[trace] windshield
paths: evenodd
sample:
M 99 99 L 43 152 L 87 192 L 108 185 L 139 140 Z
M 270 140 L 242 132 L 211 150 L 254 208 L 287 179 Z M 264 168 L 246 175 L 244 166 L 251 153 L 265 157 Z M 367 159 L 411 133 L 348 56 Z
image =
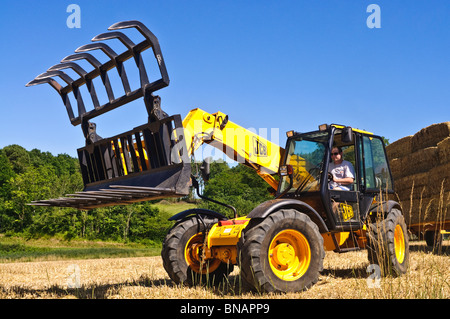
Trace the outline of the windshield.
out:
M 298 192 L 319 191 L 320 185 L 320 179 L 323 161 L 327 142 L 328 142 L 328 132 L 313 132 L 292 139 L 287 147 L 287 155 L 285 164 L 293 165 L 293 185 L 289 192 Z M 280 192 L 282 192 L 289 187 L 289 176 L 284 176 L 281 180 Z

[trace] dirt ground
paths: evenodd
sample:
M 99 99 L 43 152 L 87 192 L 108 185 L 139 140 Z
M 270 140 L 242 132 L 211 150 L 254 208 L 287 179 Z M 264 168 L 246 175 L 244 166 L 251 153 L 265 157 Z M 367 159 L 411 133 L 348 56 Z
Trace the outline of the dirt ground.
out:
M 366 251 L 352 252 L 341 254 L 327 252 L 324 262 L 324 270 L 317 284 L 307 291 L 298 293 L 278 294 L 263 294 L 245 291 L 241 285 L 238 267 L 230 276 L 227 285 L 218 288 L 206 287 L 190 287 L 175 285 L 168 276 L 162 266 L 162 261 L 160 257 L 121 258 L 15 263 L 0 264 L 0 299 L 32 299 L 36 298 L 55 299 L 75 298 L 86 299 L 156 299 L 161 298 L 192 299 L 241 298 L 245 299 L 258 298 L 289 298 L 302 299 L 306 298 L 317 299 L 342 298 L 394 298 L 398 299 L 409 298 L 450 298 L 450 241 L 446 241 L 441 254 L 432 253 L 423 242 L 411 242 L 410 270 L 402 277 L 383 277 L 378 281 L 370 279 L 371 273 L 367 272 L 368 263 Z

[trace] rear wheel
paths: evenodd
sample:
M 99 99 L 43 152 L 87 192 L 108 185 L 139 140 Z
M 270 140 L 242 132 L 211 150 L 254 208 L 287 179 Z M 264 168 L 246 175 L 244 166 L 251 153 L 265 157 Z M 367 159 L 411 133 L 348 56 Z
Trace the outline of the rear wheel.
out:
M 246 284 L 255 290 L 269 292 L 283 292 L 300 291 L 308 288 L 318 281 L 319 272 L 323 270 L 323 259 L 325 255 L 323 247 L 323 238 L 320 234 L 317 225 L 305 214 L 293 209 L 284 209 L 273 213 L 264 219 L 252 219 L 249 224 L 244 230 L 238 245 L 242 278 Z
M 400 210 L 393 208 L 387 215 L 385 219 L 381 220 L 376 220 L 369 224 L 368 241 L 368 258 L 370 263 L 379 265 L 383 274 L 400 275 L 406 273 L 409 266 L 409 242 L 406 224 L 403 216 Z
M 190 285 L 201 284 L 219 284 L 233 269 L 233 265 L 227 264 L 216 258 L 204 259 L 204 239 L 205 225 L 208 230 L 213 225 L 219 220 L 204 216 L 201 217 L 193 216 L 177 223 L 168 233 L 164 241 L 161 255 L 163 260 L 163 265 L 170 278 L 177 284 L 181 283 Z

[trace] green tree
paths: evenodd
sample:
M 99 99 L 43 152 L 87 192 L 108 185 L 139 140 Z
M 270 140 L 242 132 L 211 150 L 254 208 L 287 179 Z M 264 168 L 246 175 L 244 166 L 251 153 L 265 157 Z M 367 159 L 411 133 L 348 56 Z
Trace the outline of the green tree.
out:
M 26 149 L 21 146 L 14 144 L 10 145 L 3 148 L 4 153 L 8 159 L 12 167 L 13 171 L 17 174 L 23 173 L 25 170 L 30 164 L 30 157 Z
M 218 173 L 214 175 L 212 173 L 210 180 L 205 184 L 204 195 L 208 197 L 233 206 L 236 208 L 239 216 L 247 215 L 251 210 L 261 203 L 272 198 L 268 191 L 269 186 L 262 178 L 258 176 L 254 170 L 246 166 L 240 164 L 232 168 L 226 168 L 222 166 Z M 221 213 L 229 217 L 232 217 L 232 211 L 226 207 L 206 201 L 202 201 L 201 207 L 207 208 Z
M 9 161 L 5 153 L 1 148 L 0 151 L 0 202 L 2 198 L 3 199 L 11 197 L 10 196 L 10 186 L 9 182 L 12 177 L 14 176 L 14 172 L 12 166 Z
M 11 216 L 15 216 L 14 225 L 15 231 L 23 231 L 25 227 L 29 226 L 32 220 L 32 216 L 38 208 L 27 205 L 30 201 L 54 197 L 53 195 L 56 195 L 52 186 L 56 183 L 56 175 L 50 166 L 43 166 L 36 168 L 29 166 L 21 173 L 10 179 L 11 194 L 11 198 L 6 200 L 4 206 Z

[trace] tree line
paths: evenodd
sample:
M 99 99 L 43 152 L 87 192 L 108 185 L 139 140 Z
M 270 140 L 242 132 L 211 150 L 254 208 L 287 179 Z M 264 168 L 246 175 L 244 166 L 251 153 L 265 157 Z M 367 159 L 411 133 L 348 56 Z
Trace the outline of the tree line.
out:
M 32 206 L 26 204 L 36 200 L 55 198 L 84 190 L 78 160 L 66 154 L 55 155 L 35 149 L 29 151 L 18 145 L 9 145 L 0 150 L 0 234 L 21 236 L 29 238 L 60 236 L 65 239 L 81 238 L 91 240 L 129 241 L 160 244 L 174 222 L 168 221 L 168 213 L 153 206 L 153 201 L 93 209 L 88 211 L 82 211 L 72 208 Z M 204 183 L 203 195 L 234 206 L 241 216 L 247 214 L 260 203 L 271 198 L 267 189 L 267 184 L 251 169 L 240 164 L 232 167 L 223 162 L 213 162 L 211 166 L 211 176 L 208 182 Z M 192 193 L 182 200 L 194 201 L 201 207 L 211 209 L 230 217 L 232 213 L 228 208 L 199 199 Z M 193 173 L 199 164 L 193 163 Z
M 0 233 L 7 235 L 16 235 L 31 238 L 47 236 L 59 236 L 65 239 L 82 238 L 92 240 L 137 241 L 155 243 L 161 242 L 172 223 L 168 221 L 169 215 L 147 202 L 125 206 L 114 206 L 83 211 L 71 208 L 31 206 L 27 204 L 35 200 L 55 198 L 83 190 L 83 183 L 80 171 L 78 160 L 66 154 L 55 155 L 35 149 L 29 151 L 18 145 L 9 145 L 0 150 Z

